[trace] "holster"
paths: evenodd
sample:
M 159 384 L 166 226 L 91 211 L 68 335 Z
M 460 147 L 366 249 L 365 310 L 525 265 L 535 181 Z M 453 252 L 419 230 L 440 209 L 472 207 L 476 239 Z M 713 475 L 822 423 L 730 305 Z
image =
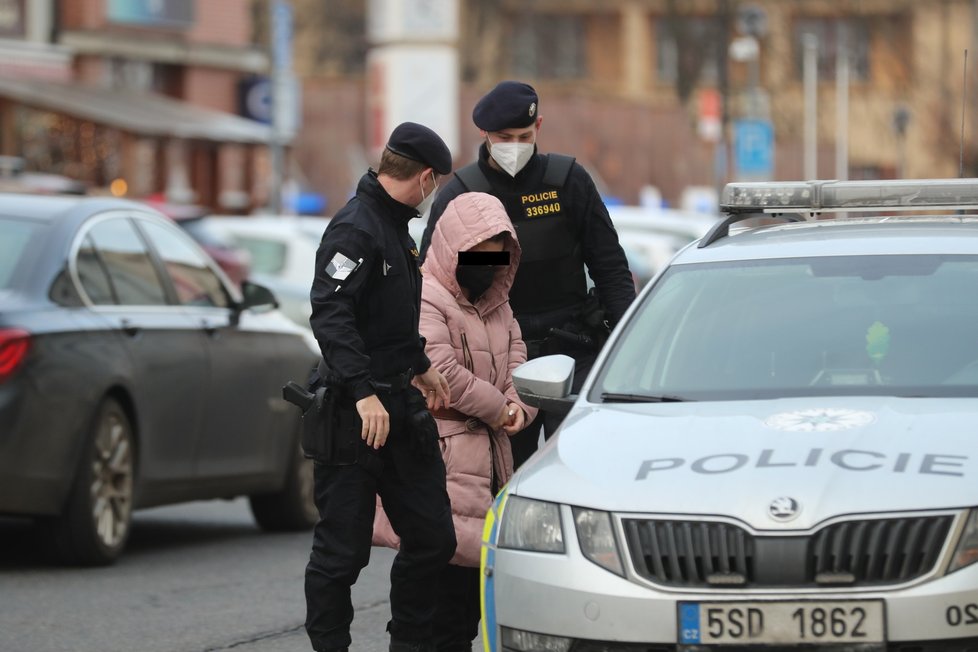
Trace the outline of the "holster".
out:
M 338 388 L 328 385 L 323 385 L 314 390 L 315 402 L 302 414 L 302 446 L 305 456 L 319 463 L 334 466 L 355 464 L 358 460 L 359 447 L 364 446 L 361 437 L 362 422 L 354 406 L 345 404 L 340 400 Z
M 322 386 L 314 391 L 314 400 L 303 412 L 301 418 L 302 431 L 301 438 L 301 444 L 304 456 L 319 462 L 327 462 L 330 457 L 327 434 L 328 422 L 331 418 L 330 404 L 333 397 L 328 387 Z
M 408 391 L 407 402 L 407 421 L 412 452 L 420 459 L 432 459 L 440 456 L 439 438 L 437 424 L 428 408 L 423 395 L 419 391 Z

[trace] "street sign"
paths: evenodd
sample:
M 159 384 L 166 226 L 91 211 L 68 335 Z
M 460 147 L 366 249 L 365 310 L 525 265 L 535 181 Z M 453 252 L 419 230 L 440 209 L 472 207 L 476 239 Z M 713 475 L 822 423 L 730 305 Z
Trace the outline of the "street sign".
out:
M 773 178 L 774 168 L 774 131 L 772 123 L 766 120 L 746 119 L 734 120 L 734 152 L 736 174 L 739 180 L 767 180 Z

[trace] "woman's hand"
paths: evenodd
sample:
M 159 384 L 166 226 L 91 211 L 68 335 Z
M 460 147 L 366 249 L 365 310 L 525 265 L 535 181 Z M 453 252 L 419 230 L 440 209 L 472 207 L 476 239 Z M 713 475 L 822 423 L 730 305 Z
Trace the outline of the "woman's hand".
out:
M 501 425 L 501 427 L 508 435 L 512 435 L 522 430 L 526 425 L 526 415 L 522 407 L 515 403 L 510 402 L 505 405 L 505 419 Z

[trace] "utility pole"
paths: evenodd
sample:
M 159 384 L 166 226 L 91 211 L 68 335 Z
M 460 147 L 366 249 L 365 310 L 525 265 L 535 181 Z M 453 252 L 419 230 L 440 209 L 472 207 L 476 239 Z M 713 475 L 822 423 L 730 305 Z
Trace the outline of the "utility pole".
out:
M 282 193 L 284 175 L 284 140 L 294 121 L 288 113 L 295 110 L 295 98 L 292 92 L 294 81 L 292 77 L 292 8 L 288 0 L 269 0 L 269 44 L 271 68 L 270 73 L 270 82 L 272 98 L 272 125 L 269 145 L 271 164 L 269 195 L 269 210 L 274 215 L 283 214 Z
M 849 72 L 849 54 L 846 29 L 842 26 L 836 56 L 836 145 L 835 178 L 839 180 L 848 180 L 848 136 Z
M 804 179 L 809 180 L 814 180 L 818 178 L 817 165 L 817 86 L 818 76 L 817 65 L 818 41 L 815 35 L 808 33 L 803 36 L 804 116 Z
M 729 125 L 730 121 L 729 104 L 729 51 L 730 35 L 733 18 L 729 0 L 719 0 L 720 5 L 717 18 L 719 25 L 719 42 L 716 53 L 717 59 L 718 88 L 720 99 L 720 135 L 715 147 L 714 174 L 714 183 L 719 197 L 729 176 L 730 160 Z

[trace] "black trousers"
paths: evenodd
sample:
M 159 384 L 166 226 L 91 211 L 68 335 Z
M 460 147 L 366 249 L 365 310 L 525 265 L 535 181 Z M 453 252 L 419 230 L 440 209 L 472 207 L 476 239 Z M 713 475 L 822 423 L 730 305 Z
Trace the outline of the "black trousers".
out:
M 510 437 L 510 441 L 514 462 L 514 469 L 518 468 L 538 449 L 540 432 L 542 427 L 545 441 L 551 437 L 563 421 L 564 415 L 540 410 L 535 418 L 528 426 L 518 433 Z M 575 369 L 571 392 L 578 393 L 597 357 L 597 353 L 589 351 L 584 353 L 566 351 L 562 352 L 575 358 Z
M 440 576 L 435 620 L 434 641 L 437 652 L 472 652 L 472 642 L 478 637 L 478 626 L 481 618 L 480 597 L 480 568 L 450 564 L 445 566 Z
M 392 637 L 404 641 L 431 641 L 438 577 L 455 552 L 456 542 L 447 490 L 445 467 L 436 443 L 433 451 L 419 451 L 407 428 L 405 404 L 407 392 L 418 391 L 410 387 L 406 392 L 379 395 L 390 415 L 391 430 L 387 442 L 378 452 L 383 464 L 380 469 L 359 463 L 340 465 L 314 464 L 315 498 L 320 517 L 314 529 L 312 550 L 305 574 L 305 589 L 307 612 L 305 628 L 315 650 L 343 648 L 351 644 L 350 628 L 354 615 L 351 599 L 351 587 L 369 561 L 376 501 L 378 494 L 394 529 L 401 539 L 401 547 L 392 565 L 390 599 L 392 617 L 388 627 Z M 367 446 L 363 444 L 363 454 L 374 455 Z

